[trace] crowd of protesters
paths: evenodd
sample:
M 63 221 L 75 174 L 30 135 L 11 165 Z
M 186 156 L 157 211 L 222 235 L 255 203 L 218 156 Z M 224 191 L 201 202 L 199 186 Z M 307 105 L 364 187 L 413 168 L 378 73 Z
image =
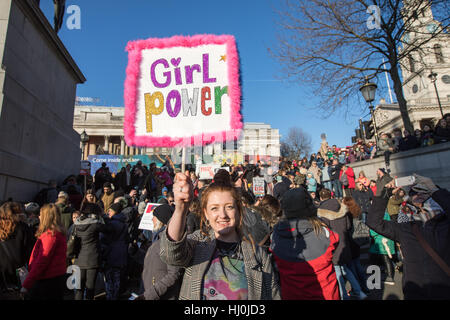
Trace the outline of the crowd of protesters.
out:
M 134 166 L 128 165 L 115 174 L 110 172 L 106 163 L 83 183 L 82 177 L 70 176 L 59 186 L 53 181 L 35 197 L 34 201 L 24 205 L 10 200 L 0 206 L 0 265 L 2 298 L 94 300 L 99 278 L 103 280 L 105 296 L 108 300 L 127 299 L 133 290 L 138 299 L 157 300 L 191 299 L 196 300 L 257 300 L 288 299 L 326 300 L 366 299 L 370 292 L 367 286 L 367 275 L 360 259 L 361 244 L 356 237 L 357 230 L 363 230 L 370 243 L 371 261 L 383 267 L 386 285 L 395 284 L 394 270 L 402 271 L 404 299 L 450 299 L 450 282 L 444 266 L 435 261 L 415 237 L 418 231 L 448 266 L 450 192 L 435 185 L 430 179 L 416 175 L 415 185 L 403 189 L 395 187 L 388 172 L 381 167 L 377 172 L 377 180 L 369 180 L 363 172 L 355 173 L 333 146 L 330 157 L 323 158 L 320 154 L 298 160 L 281 159 L 277 164 L 259 162 L 225 166 L 216 172 L 212 180 L 201 180 L 192 165 L 183 172 L 167 157 L 161 168 L 152 162 L 148 167 L 140 162 Z M 66 286 L 68 266 L 77 266 L 80 270 L 80 286 L 70 291 Z M 152 231 L 138 228 L 148 203 L 158 203 L 153 212 Z M 264 179 L 265 195 L 256 197 L 252 187 L 255 178 Z
M 413 133 L 399 128 L 394 129 L 391 133 L 382 131 L 379 135 L 378 147 L 373 140 L 365 141 L 359 137 L 352 146 L 348 146 L 344 148 L 338 148 L 334 145 L 331 149 L 329 147 L 325 157 L 329 160 L 334 157 L 338 158 L 341 163 L 351 163 L 375 158 L 375 157 L 384 155 L 389 165 L 388 155 L 395 153 L 429 146 L 450 141 L 450 114 L 445 114 L 434 126 L 432 121 L 422 122 L 421 129 L 416 129 Z

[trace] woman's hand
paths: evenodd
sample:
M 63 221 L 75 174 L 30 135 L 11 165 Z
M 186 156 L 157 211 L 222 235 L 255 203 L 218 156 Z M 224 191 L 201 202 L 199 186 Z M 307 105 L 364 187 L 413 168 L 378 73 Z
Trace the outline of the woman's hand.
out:
M 173 186 L 174 199 L 175 205 L 175 210 L 170 221 L 168 225 L 167 232 L 169 239 L 175 241 L 180 241 L 185 231 L 186 221 L 186 216 L 188 212 L 190 204 L 193 198 L 193 187 L 189 176 L 183 173 L 178 173 L 175 177 L 175 182 Z
M 184 213 L 188 211 L 191 202 L 193 198 L 193 185 L 190 177 L 183 173 L 178 173 L 175 177 L 175 182 L 173 186 L 174 200 L 176 209 L 181 209 Z

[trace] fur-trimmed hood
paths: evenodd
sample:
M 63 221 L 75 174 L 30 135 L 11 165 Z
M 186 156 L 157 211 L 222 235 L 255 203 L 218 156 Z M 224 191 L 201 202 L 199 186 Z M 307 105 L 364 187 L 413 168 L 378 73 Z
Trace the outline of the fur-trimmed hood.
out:
M 335 199 L 330 199 L 322 202 L 317 210 L 317 216 L 320 218 L 325 218 L 329 220 L 335 220 L 344 217 L 348 211 L 348 210 L 347 206 Z

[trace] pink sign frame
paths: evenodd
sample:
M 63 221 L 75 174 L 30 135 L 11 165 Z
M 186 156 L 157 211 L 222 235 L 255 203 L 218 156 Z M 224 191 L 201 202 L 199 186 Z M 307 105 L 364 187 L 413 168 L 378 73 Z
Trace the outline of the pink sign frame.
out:
M 124 85 L 124 98 L 125 104 L 124 127 L 124 134 L 127 145 L 145 147 L 176 147 L 185 146 L 204 145 L 216 142 L 222 142 L 239 139 L 243 125 L 240 112 L 241 108 L 241 91 L 239 77 L 239 58 L 234 36 L 230 35 L 196 35 L 194 36 L 176 36 L 169 38 L 152 38 L 144 40 L 138 40 L 129 42 L 126 47 L 128 54 L 129 61 L 126 71 L 126 79 Z M 226 45 L 226 62 L 228 65 L 228 95 L 230 99 L 231 112 L 230 117 L 230 130 L 215 132 L 211 132 L 181 137 L 166 136 L 162 137 L 141 136 L 137 136 L 135 128 L 138 96 L 139 92 L 140 66 L 142 58 L 142 50 L 155 48 L 188 47 L 196 47 L 211 44 Z

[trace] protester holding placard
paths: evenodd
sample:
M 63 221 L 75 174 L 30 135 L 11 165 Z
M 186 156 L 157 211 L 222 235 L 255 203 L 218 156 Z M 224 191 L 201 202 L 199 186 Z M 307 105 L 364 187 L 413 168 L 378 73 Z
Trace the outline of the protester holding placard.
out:
M 165 263 L 186 268 L 180 293 L 180 299 L 198 300 L 202 299 L 257 300 L 280 299 L 279 284 L 270 257 L 265 250 L 242 237 L 242 228 L 243 210 L 239 196 L 234 188 L 229 184 L 212 183 L 202 194 L 201 207 L 201 230 L 187 236 L 186 229 L 186 217 L 193 194 L 193 188 L 189 177 L 179 173 L 176 177 L 174 189 L 176 208 L 166 230 L 161 234 L 161 258 Z

